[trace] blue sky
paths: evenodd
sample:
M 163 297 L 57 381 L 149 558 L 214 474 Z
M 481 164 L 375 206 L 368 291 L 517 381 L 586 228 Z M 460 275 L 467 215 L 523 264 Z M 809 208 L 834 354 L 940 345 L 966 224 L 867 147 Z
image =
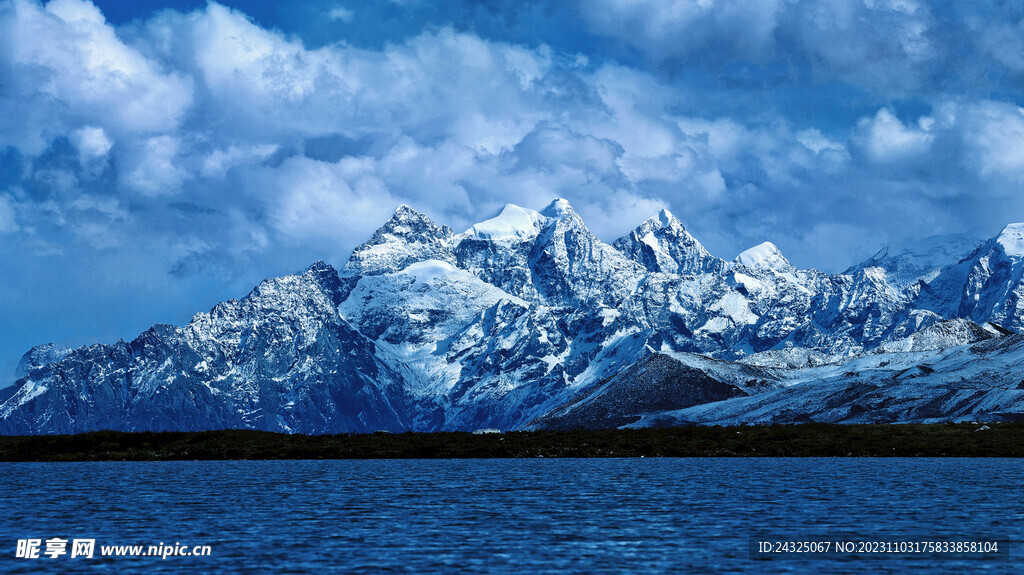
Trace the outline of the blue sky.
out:
M 32 345 L 48 342 L 70 345 L 132 337 L 153 323 L 181 323 L 223 299 L 242 296 L 262 278 L 296 271 L 321 258 L 337 266 L 403 201 L 458 230 L 495 214 L 506 201 L 540 209 L 555 196 L 568 197 L 598 235 L 611 242 L 662 207 L 669 207 L 714 254 L 727 258 L 760 241 L 773 240 L 796 265 L 838 272 L 886 245 L 900 246 L 934 234 L 994 235 L 1005 223 L 1024 220 L 1024 10 L 1009 2 L 927 2 L 911 0 L 442 1 L 408 0 L 305 2 L 115 2 L 0 0 L 0 335 L 0 384 L 8 381 L 19 356 Z

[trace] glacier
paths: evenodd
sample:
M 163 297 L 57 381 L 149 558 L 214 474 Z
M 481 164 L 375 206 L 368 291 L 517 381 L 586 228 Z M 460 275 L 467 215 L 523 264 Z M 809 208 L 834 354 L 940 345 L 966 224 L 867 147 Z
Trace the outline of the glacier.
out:
M 310 434 L 409 430 L 552 429 L 704 424 L 830 422 L 918 422 L 1024 418 L 1024 335 L 1024 224 L 1010 224 L 996 236 L 973 246 L 941 239 L 918 252 L 880 253 L 838 275 L 795 267 L 773 243 L 765 242 L 727 260 L 711 255 L 674 215 L 665 209 L 609 245 L 592 233 L 567 200 L 557 199 L 540 211 L 513 205 L 460 233 L 403 204 L 339 270 L 321 261 L 294 275 L 265 280 L 242 299 L 225 301 L 182 326 L 156 325 L 133 339 L 66 350 L 47 343 L 29 350 L 19 365 L 15 385 L 0 394 L 0 434 L 76 433 L 103 429 L 160 431 L 241 428 Z

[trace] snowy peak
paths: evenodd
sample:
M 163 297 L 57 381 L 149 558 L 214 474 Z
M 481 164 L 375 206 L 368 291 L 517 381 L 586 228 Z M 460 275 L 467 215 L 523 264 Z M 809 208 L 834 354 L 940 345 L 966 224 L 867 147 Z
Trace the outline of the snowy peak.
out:
M 988 240 L 956 264 L 947 266 L 938 274 L 923 285 L 917 305 L 948 317 L 968 318 L 978 323 L 993 322 L 1014 331 L 1021 331 L 1024 327 L 1024 224 L 1009 224 L 998 235 Z
M 499 214 L 493 218 L 477 223 L 464 232 L 465 236 L 482 240 L 499 241 L 524 241 L 536 237 L 542 225 L 544 218 L 539 212 L 511 204 L 506 204 Z
M 555 199 L 541 213 L 508 204 L 498 216 L 475 225 L 456 238 L 454 250 L 458 267 L 467 270 L 488 283 L 532 301 L 569 305 L 598 296 L 602 289 L 601 281 L 611 281 L 608 276 L 615 274 L 620 265 L 630 268 L 632 263 L 593 234 L 566 199 Z M 629 284 L 628 278 L 617 278 L 616 283 Z M 633 276 L 632 270 L 625 275 Z
M 685 233 L 685 228 L 681 221 L 677 218 L 667 209 L 661 209 L 657 215 L 650 218 L 637 227 L 635 231 L 654 232 L 660 230 L 677 234 L 681 232 Z
M 566 425 L 618 426 L 661 411 L 689 410 L 681 421 L 741 421 L 746 416 L 776 421 L 871 421 L 876 416 L 901 421 L 967 416 L 988 412 L 1024 413 L 1019 373 L 1024 369 L 1024 337 L 1006 330 L 1024 331 L 1024 225 L 1011 225 L 963 258 L 948 260 L 953 245 L 943 240 L 922 252 L 925 262 L 950 262 L 934 280 L 897 291 L 892 269 L 917 277 L 933 264 L 892 264 L 895 251 L 882 251 L 847 275 L 795 269 L 769 241 L 741 253 L 731 265 L 709 254 L 672 213 L 664 209 L 610 247 L 593 234 L 568 202 L 557 198 L 542 213 L 509 204 L 498 214 L 458 235 L 404 204 L 368 241 L 354 250 L 342 275 L 322 261 L 302 273 L 262 281 L 248 296 L 223 302 L 181 327 L 157 325 L 131 341 L 66 350 L 42 345 L 26 354 L 15 395 L 0 395 L 0 433 L 73 433 L 98 429 L 159 430 L 246 428 L 308 433 L 419 430 L 519 429 L 576 405 Z M 1002 388 L 980 396 L 991 381 Z M 750 366 L 722 361 L 747 357 Z M 930 378 L 935 384 L 924 390 L 917 384 Z
M 567 200 L 561 198 L 557 198 L 541 211 L 540 215 L 545 218 L 541 223 L 542 230 L 537 239 L 537 244 L 546 244 L 552 242 L 564 242 L 567 236 L 574 237 L 586 237 L 588 242 L 593 242 L 604 245 L 589 229 L 584 221 Z
M 764 242 L 743 252 L 734 260 L 740 264 L 752 268 L 771 269 L 777 271 L 787 271 L 795 268 L 784 256 L 777 246 L 771 242 Z
M 558 306 L 601 305 L 614 306 L 621 302 L 641 280 L 645 270 L 612 246 L 606 244 L 590 231 L 580 217 L 565 199 L 556 199 L 540 213 L 548 219 L 530 249 L 528 260 L 532 285 L 545 303 Z
M 397 236 L 422 233 L 423 229 L 439 230 L 450 229 L 446 226 L 438 226 L 426 215 L 416 210 L 405 204 L 401 204 L 396 209 L 392 217 L 377 232 L 386 231 Z
M 345 275 L 350 276 L 376 275 L 401 269 L 412 263 L 429 259 L 436 259 L 454 263 L 455 259 L 452 250 L 454 234 L 449 226 L 438 226 L 425 215 L 403 204 L 397 208 L 392 218 L 376 231 L 371 239 L 355 249 L 344 269 Z
M 693 274 L 713 271 L 721 268 L 722 261 L 711 255 L 685 228 L 681 221 L 674 217 L 668 209 L 662 209 L 657 216 L 651 217 L 626 236 L 613 243 L 616 248 L 651 271 L 664 273 Z
M 996 243 L 1000 246 L 1003 252 L 1008 256 L 1012 258 L 1019 258 L 1024 257 L 1024 223 L 1015 223 L 1008 225 L 1004 228 L 996 239 Z
M 569 201 L 563 198 L 557 198 L 542 210 L 541 214 L 550 218 L 560 218 L 576 214 Z
M 927 237 L 902 246 L 897 249 L 889 246 L 881 249 L 869 259 L 846 270 L 845 275 L 856 275 L 859 270 L 873 267 L 883 269 L 886 274 L 886 280 L 895 286 L 904 289 L 914 286 L 920 281 L 930 282 L 940 273 L 942 269 L 960 261 L 978 247 L 980 239 L 962 234 L 949 234 Z
M 681 224 L 678 219 L 675 218 L 669 210 L 662 208 L 657 216 L 658 221 L 662 227 L 669 227 L 676 224 Z
M 52 343 L 35 346 L 23 355 L 15 371 L 15 379 L 19 379 L 26 376 L 32 368 L 43 366 L 63 359 L 71 350 Z
M 987 325 L 983 326 L 969 320 L 958 318 L 937 323 L 903 338 L 888 342 L 875 349 L 872 353 L 899 353 L 935 350 L 970 344 L 1006 335 Z
M 327 292 L 331 295 L 334 305 L 338 305 L 345 297 L 346 290 L 337 270 L 325 262 L 321 260 L 311 265 L 303 275 L 313 280 Z
M 270 313 L 285 317 L 295 318 L 314 313 L 314 309 L 325 314 L 341 303 L 345 291 L 343 283 L 335 269 L 322 261 L 313 264 L 302 273 L 263 280 L 246 296 L 240 300 L 219 303 L 209 314 L 197 314 L 189 325 L 207 320 L 210 314 L 217 316 L 229 308 L 234 308 L 233 314 L 244 308 L 250 312 Z
M 699 243 L 686 229 L 682 221 L 675 216 L 668 209 L 662 208 L 657 215 L 650 218 L 641 224 L 637 229 L 643 228 L 647 231 L 663 230 L 667 235 L 681 236 L 686 238 L 693 243 L 699 245 Z

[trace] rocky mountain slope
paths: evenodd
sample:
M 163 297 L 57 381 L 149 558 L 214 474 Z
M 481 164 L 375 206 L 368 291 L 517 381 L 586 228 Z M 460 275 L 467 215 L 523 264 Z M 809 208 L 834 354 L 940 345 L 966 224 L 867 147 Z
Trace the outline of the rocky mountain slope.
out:
M 797 370 L 774 371 L 780 385 L 763 393 L 673 410 L 632 410 L 629 425 L 638 427 L 695 424 L 752 424 L 818 422 L 841 423 L 930 423 L 944 421 L 991 421 L 1024 419 L 1024 336 L 1016 335 L 993 337 L 971 344 L 939 349 L 870 354 L 850 361 Z
M 0 433 L 70 433 L 97 429 L 146 430 L 245 428 L 310 433 L 360 431 L 644 425 L 668 422 L 916 420 L 973 417 L 1007 417 L 1021 408 L 1012 374 L 1024 352 L 1014 334 L 1024 323 L 1021 278 L 1024 267 L 1024 226 L 1012 225 L 961 260 L 935 270 L 912 269 L 913 282 L 890 260 L 877 256 L 839 275 L 795 268 L 774 244 L 763 243 L 728 261 L 713 256 L 665 209 L 611 245 L 599 240 L 566 200 L 556 200 L 540 212 L 512 205 L 459 234 L 404 205 L 338 271 L 321 261 L 299 274 L 264 281 L 243 299 L 221 303 L 183 327 L 155 326 L 132 341 L 67 350 L 40 345 L 24 355 L 15 389 L 0 405 Z M 973 369 L 979 361 L 998 369 Z

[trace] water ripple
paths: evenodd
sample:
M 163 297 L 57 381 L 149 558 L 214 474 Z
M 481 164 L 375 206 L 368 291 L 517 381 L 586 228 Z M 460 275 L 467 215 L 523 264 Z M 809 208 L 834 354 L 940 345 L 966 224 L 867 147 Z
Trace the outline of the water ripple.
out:
M 778 572 L 882 573 L 987 571 L 994 573 L 1021 571 L 1016 559 L 993 561 L 910 557 L 794 559 L 750 559 L 747 552 L 748 537 L 885 538 L 1001 535 L 1019 543 L 1024 537 L 1020 479 L 1024 464 L 1017 459 L 649 459 L 520 460 L 129 462 L 4 464 L 0 506 L 0 571 L 12 573 L 143 572 L 420 573 L 551 573 Z M 211 557 L 56 559 L 15 560 L 15 539 L 32 537 L 96 538 L 98 545 L 176 543 L 212 546 Z

